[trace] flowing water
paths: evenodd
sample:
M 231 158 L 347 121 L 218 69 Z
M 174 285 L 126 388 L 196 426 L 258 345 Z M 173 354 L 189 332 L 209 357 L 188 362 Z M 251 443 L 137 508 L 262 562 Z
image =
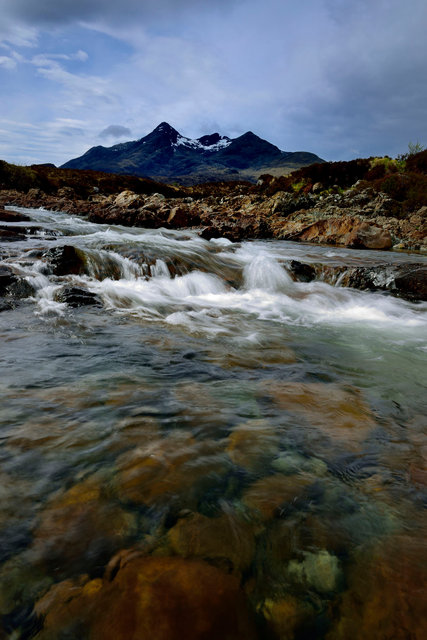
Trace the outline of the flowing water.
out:
M 421 576 L 425 565 L 426 454 L 427 304 L 411 303 L 387 295 L 343 288 L 321 281 L 295 282 L 286 266 L 293 259 L 339 267 L 411 261 L 411 255 L 365 252 L 276 241 L 251 241 L 235 244 L 223 239 L 205 241 L 192 231 L 148 230 L 92 224 L 82 219 L 43 210 L 23 210 L 32 217 L 31 223 L 13 223 L 26 231 L 26 239 L 1 245 L 0 261 L 32 285 L 32 295 L 0 313 L 1 364 L 0 453 L 0 610 L 7 638 L 86 637 L 85 632 L 54 631 L 48 636 L 32 608 L 56 583 L 87 573 L 87 580 L 102 577 L 108 562 L 119 550 L 137 548 L 145 558 L 173 558 L 200 559 L 237 580 L 253 616 L 253 630 L 262 638 L 424 638 Z M 77 248 L 80 267 L 56 276 L 51 250 L 67 245 Z M 95 304 L 75 307 L 61 294 L 72 287 L 92 293 Z

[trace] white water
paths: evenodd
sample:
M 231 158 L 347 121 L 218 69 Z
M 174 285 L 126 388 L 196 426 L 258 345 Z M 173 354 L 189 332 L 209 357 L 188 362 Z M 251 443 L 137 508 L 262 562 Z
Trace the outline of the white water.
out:
M 207 242 L 191 231 L 147 230 L 95 224 L 73 217 L 41 210 L 30 210 L 35 221 L 48 231 L 62 233 L 45 244 L 46 248 L 70 244 L 84 250 L 86 257 L 88 275 L 55 277 L 42 273 L 46 264 L 39 260 L 29 261 L 27 247 L 40 247 L 40 236 L 21 244 L 22 254 L 9 260 L 38 289 L 35 298 L 39 313 L 64 314 L 67 305 L 55 302 L 55 294 L 64 284 L 82 286 L 99 295 L 107 309 L 153 321 L 183 326 L 188 330 L 209 335 L 222 335 L 253 339 L 254 333 L 268 337 L 268 323 L 307 327 L 341 327 L 343 331 L 359 331 L 363 326 L 367 339 L 386 333 L 393 342 L 397 337 L 425 348 L 427 343 L 427 304 L 414 304 L 386 295 L 341 288 L 318 281 L 307 283 L 295 282 L 286 268 L 286 260 L 300 256 L 305 249 L 286 242 L 246 242 L 234 244 L 222 239 Z M 338 259 L 340 264 L 361 264 L 361 252 L 325 249 L 308 246 L 306 250 L 308 261 Z M 402 261 L 402 255 L 381 254 L 381 260 Z M 367 262 L 379 259 L 374 251 L 362 255 Z M 167 263 L 177 266 L 173 277 Z M 264 321 L 262 325 L 253 326 L 253 321 Z

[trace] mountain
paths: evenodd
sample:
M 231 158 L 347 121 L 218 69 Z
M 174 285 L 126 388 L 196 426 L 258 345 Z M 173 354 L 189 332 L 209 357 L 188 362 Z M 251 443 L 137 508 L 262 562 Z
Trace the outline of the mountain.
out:
M 82 156 L 69 161 L 60 168 L 81 169 L 88 169 L 118 174 L 127 174 L 146 177 L 167 182 L 175 182 L 188 185 L 208 181 L 244 179 L 254 181 L 263 173 L 282 175 L 301 167 L 324 161 L 314 154 L 306 152 L 285 152 L 250 131 L 234 139 L 215 133 L 192 139 L 183 136 L 167 123 L 163 122 L 150 133 L 139 140 L 118 144 L 111 147 L 97 146 L 90 149 Z

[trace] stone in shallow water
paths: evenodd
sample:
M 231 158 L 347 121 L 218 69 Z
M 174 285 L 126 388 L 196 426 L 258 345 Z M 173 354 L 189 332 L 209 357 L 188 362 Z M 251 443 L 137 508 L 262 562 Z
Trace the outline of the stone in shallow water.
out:
M 311 430 L 311 436 L 315 436 L 313 428 L 321 435 L 328 436 L 335 444 L 344 445 L 350 449 L 359 449 L 362 442 L 368 437 L 375 426 L 374 417 L 369 408 L 364 402 L 359 391 L 355 389 L 343 388 L 336 384 L 310 383 L 265 383 L 264 386 L 267 393 L 279 407 L 303 419 Z
M 426 592 L 425 585 L 426 566 L 425 557 L 425 535 L 421 531 L 406 535 L 394 536 L 380 540 L 376 543 L 360 548 L 354 553 L 352 565 L 346 576 L 348 589 L 342 596 L 335 623 L 327 636 L 327 640 L 365 640 L 369 639 L 382 640 L 424 640 L 427 636 L 427 619 L 425 613 Z
M 299 600 L 291 595 L 288 595 L 277 600 L 269 599 L 265 600 L 260 610 L 262 614 L 267 621 L 267 625 L 274 635 L 281 640 L 294 640 L 299 629 L 308 627 L 315 617 L 315 609 L 311 604 L 303 600 Z
M 336 592 L 339 588 L 342 582 L 343 576 L 337 557 L 325 550 L 314 553 L 305 552 L 305 557 L 303 561 L 292 560 L 288 566 L 288 575 L 297 582 L 315 590 L 322 594 L 326 594 Z
M 253 509 L 260 515 L 263 520 L 268 520 L 286 511 L 287 505 L 292 504 L 293 506 L 298 499 L 303 499 L 306 497 L 308 488 L 315 482 L 316 478 L 312 474 L 306 473 L 291 475 L 287 475 L 277 474 L 263 478 L 257 481 L 250 486 L 243 495 L 242 501 L 248 508 Z
M 227 448 L 227 452 L 233 462 L 250 472 L 262 472 L 267 468 L 271 461 L 278 453 L 279 441 L 279 437 L 273 426 L 264 420 L 251 420 L 243 424 L 237 425 L 233 430 L 228 439 Z
M 197 557 L 210 560 L 218 566 L 228 567 L 232 572 L 239 572 L 249 567 L 252 561 L 255 551 L 255 530 L 254 525 L 228 512 L 218 517 L 211 518 L 198 514 L 193 514 L 179 521 L 173 528 L 169 530 L 168 537 L 174 553 L 184 557 Z
M 327 464 L 318 458 L 308 458 L 296 452 L 286 452 L 281 454 L 273 460 L 272 465 L 274 470 L 284 474 L 292 474 L 297 473 L 300 471 L 308 471 L 318 476 L 322 476 L 326 474 L 328 470 Z
M 146 558 L 130 553 L 120 555 L 111 562 L 111 569 L 104 578 L 86 582 L 84 577 L 80 580 L 64 582 L 54 586 L 35 606 L 36 614 L 44 617 L 44 627 L 37 636 L 37 640 L 52 640 L 60 637 L 109 639 L 114 640 L 139 640 L 143 638 L 154 640 L 255 640 L 256 634 L 248 612 L 244 596 L 235 577 L 228 575 L 204 562 L 179 558 Z
M 31 548 L 37 563 L 45 566 L 56 575 L 62 576 L 72 574 L 102 565 L 111 555 L 136 533 L 136 516 L 114 503 L 110 496 L 105 495 L 100 480 L 96 478 L 90 478 L 74 486 L 62 495 L 52 500 L 42 512 L 34 532 L 34 541 Z
M 209 488 L 218 484 L 220 478 L 230 468 L 218 444 L 213 441 L 197 441 L 186 431 L 174 431 L 163 438 L 158 438 L 120 457 L 117 462 L 118 470 L 117 487 L 120 497 L 125 500 L 149 506 L 161 503 L 174 504 L 178 503 L 181 507 L 194 508 Z

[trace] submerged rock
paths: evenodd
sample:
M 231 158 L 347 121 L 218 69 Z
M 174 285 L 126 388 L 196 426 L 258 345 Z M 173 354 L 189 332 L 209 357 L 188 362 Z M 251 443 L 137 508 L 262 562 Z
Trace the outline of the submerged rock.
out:
M 55 640 L 60 637 L 87 638 L 102 638 L 106 640 L 139 640 L 146 637 L 155 640 L 247 640 L 255 640 L 256 633 L 237 579 L 204 562 L 173 557 L 156 558 L 152 557 L 145 558 L 131 552 L 119 554 L 112 562 L 104 578 L 89 581 L 84 577 L 74 581 L 69 580 L 54 586 L 35 606 L 35 613 L 44 619 L 42 630 L 36 636 L 37 640 Z
M 251 523 L 232 513 L 227 512 L 218 517 L 209 518 L 200 514 L 193 514 L 180 520 L 167 534 L 174 553 L 186 558 L 195 557 L 207 560 L 234 573 L 242 571 L 250 566 L 255 552 L 255 544 L 254 527 Z
M 264 420 L 251 420 L 235 427 L 228 438 L 227 447 L 227 452 L 233 462 L 250 472 L 255 472 L 264 470 L 276 455 L 278 451 L 279 441 L 279 437 L 273 426 Z
M 53 499 L 41 513 L 33 533 L 34 539 L 31 550 L 38 565 L 45 566 L 52 573 L 59 576 L 72 575 L 101 565 L 136 532 L 136 519 L 135 515 L 123 509 L 104 493 L 100 480 L 92 477 L 85 481 L 74 486 L 63 494 Z
M 306 552 L 303 561 L 292 560 L 288 566 L 288 574 L 295 581 L 314 589 L 321 594 L 326 594 L 336 592 L 342 583 L 343 579 L 343 574 L 337 557 L 325 550 L 314 553 Z

